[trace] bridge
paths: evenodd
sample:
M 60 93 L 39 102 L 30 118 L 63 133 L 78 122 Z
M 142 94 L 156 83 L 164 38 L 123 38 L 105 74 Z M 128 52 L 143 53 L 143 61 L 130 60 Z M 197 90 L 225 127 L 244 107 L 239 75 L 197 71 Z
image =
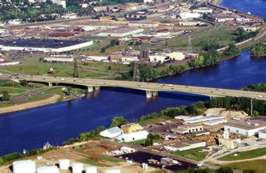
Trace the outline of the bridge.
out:
M 243 97 L 253 99 L 266 101 L 266 93 L 264 92 L 245 91 L 241 90 L 227 89 L 215 88 L 205 87 L 191 86 L 185 85 L 167 84 L 148 82 L 125 81 L 119 80 L 91 79 L 93 78 L 82 78 L 60 77 L 45 76 L 35 75 L 30 75 L 18 74 L 14 75 L 10 74 L 0 74 L 0 79 L 5 80 L 11 80 L 19 82 L 23 80 L 29 82 L 42 83 L 46 83 L 50 86 L 53 86 L 53 84 L 72 85 L 83 86 L 87 88 L 88 92 L 93 92 L 101 87 L 115 87 L 133 89 L 141 90 L 146 92 L 146 96 L 148 99 L 157 96 L 159 91 L 172 92 L 179 92 L 200 95 L 208 96 L 213 97 L 227 97 L 225 96 L 234 97 Z

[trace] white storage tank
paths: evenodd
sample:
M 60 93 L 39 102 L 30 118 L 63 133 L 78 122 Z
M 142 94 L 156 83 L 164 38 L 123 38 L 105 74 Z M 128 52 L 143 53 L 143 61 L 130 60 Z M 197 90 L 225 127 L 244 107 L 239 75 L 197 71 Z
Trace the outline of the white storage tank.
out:
M 42 166 L 44 167 L 40 167 L 37 169 L 37 173 L 59 173 L 59 169 L 55 166 Z
M 35 173 L 36 169 L 36 165 L 34 161 L 28 160 L 19 160 L 21 161 L 17 161 L 13 162 L 13 173 Z
M 66 159 L 63 159 L 59 160 L 59 168 L 63 170 L 68 170 L 70 166 L 70 160 Z
M 119 169 L 109 169 L 104 172 L 106 173 L 121 173 L 121 170 Z
M 97 167 L 93 166 L 90 166 L 86 168 L 86 173 L 97 173 Z
M 72 173 L 82 173 L 83 169 L 83 164 L 81 163 L 73 163 L 72 166 Z

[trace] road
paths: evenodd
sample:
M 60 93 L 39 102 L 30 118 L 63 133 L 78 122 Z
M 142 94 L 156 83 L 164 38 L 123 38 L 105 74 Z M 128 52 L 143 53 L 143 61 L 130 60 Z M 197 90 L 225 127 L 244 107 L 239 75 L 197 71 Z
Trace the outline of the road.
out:
M 225 96 L 234 97 L 243 97 L 253 99 L 262 100 L 266 101 L 266 93 L 264 92 L 245 91 L 241 90 L 227 89 L 218 88 L 202 87 L 185 85 L 167 84 L 148 82 L 127 81 L 117 80 L 91 79 L 93 78 L 82 78 L 60 77 L 45 76 L 35 75 L 30 75 L 18 74 L 14 75 L 10 74 L 1 74 L 0 79 L 5 80 L 16 80 L 18 81 L 25 80 L 29 82 L 45 83 L 54 84 L 61 84 L 74 85 L 97 88 L 100 87 L 114 87 L 134 89 L 141 90 L 148 92 L 158 92 L 162 91 L 169 92 L 179 92 L 200 95 L 218 97 L 227 97 Z

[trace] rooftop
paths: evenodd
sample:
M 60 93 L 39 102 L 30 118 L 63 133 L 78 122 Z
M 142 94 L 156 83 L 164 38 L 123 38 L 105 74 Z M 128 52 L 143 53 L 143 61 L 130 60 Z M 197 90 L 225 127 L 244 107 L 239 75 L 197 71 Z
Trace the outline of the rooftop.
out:
M 251 119 L 247 120 L 239 120 L 241 121 L 233 120 L 231 121 L 226 124 L 228 126 L 230 126 L 243 129 L 248 130 L 255 129 L 263 127 L 266 127 L 266 119 Z

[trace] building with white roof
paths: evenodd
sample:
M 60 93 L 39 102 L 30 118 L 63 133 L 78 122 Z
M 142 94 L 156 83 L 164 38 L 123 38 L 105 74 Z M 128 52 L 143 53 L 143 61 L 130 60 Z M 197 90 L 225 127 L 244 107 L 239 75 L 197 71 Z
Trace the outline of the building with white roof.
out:
M 100 133 L 101 136 L 108 138 L 114 138 L 119 136 L 123 134 L 123 131 L 118 127 L 112 127 L 114 128 L 110 128 L 105 130 L 101 132 Z
M 216 116 L 218 115 L 212 116 L 205 116 L 199 115 L 201 116 L 176 116 L 175 119 L 179 119 L 184 121 L 184 124 L 189 124 L 200 123 L 206 125 L 211 125 L 209 126 L 221 124 L 224 123 L 228 122 L 227 121 L 224 117 L 225 116 Z
M 149 61 L 153 63 L 164 63 L 170 61 L 170 58 L 167 56 L 163 54 L 156 54 L 154 55 L 149 55 Z
M 202 17 L 202 14 L 198 13 L 188 12 L 181 12 L 179 15 L 181 19 L 186 20 L 187 19 L 191 19 L 198 18 Z
M 126 133 L 119 135 L 121 136 L 116 137 L 117 140 L 121 142 L 130 142 L 135 141 L 142 140 L 146 139 L 149 133 L 149 132 L 145 130 L 141 130 L 143 131 L 139 131 L 130 133 Z
M 172 53 L 168 53 L 167 55 L 171 60 L 180 61 L 185 59 L 186 57 L 184 53 L 182 52 L 170 52 Z
M 97 34 L 97 36 L 104 37 L 126 37 L 131 36 L 135 34 L 138 34 L 144 32 L 144 29 L 140 28 L 141 29 L 127 28 L 118 28 L 116 29 L 108 32 L 104 32 Z
M 260 131 L 262 131 L 261 136 L 263 136 L 263 132 L 262 130 L 266 129 L 266 121 L 261 119 L 252 119 L 248 120 L 233 120 L 224 125 L 224 131 L 226 131 L 230 133 L 233 133 L 248 137 L 258 135 Z
M 206 7 L 202 7 L 194 9 L 191 11 L 194 13 L 208 14 L 213 13 L 213 9 Z
M 43 58 L 43 61 L 46 62 L 56 62 L 65 63 L 69 63 L 74 62 L 74 58 L 70 57 L 69 58 L 65 57 L 47 57 Z

